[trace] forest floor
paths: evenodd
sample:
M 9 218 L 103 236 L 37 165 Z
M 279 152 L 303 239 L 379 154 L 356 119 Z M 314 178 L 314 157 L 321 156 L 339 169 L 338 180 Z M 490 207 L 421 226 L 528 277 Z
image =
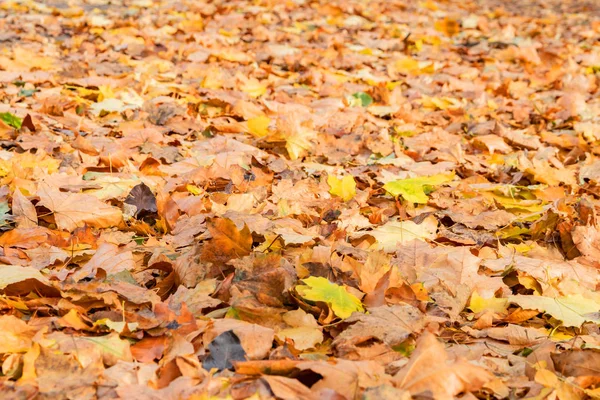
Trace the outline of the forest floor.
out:
M 0 394 L 1 399 L 407 399 L 600 398 L 600 31 L 600 5 L 595 1 L 557 1 L 219 0 L 215 1 L 91 0 L 5 0 L 0 3 Z

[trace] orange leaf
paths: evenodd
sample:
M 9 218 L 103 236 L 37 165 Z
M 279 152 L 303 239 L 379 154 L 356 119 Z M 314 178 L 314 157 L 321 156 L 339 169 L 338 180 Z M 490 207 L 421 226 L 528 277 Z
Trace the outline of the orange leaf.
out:
M 207 221 L 207 227 L 213 238 L 207 242 L 204 246 L 201 259 L 204 261 L 219 263 L 224 263 L 234 258 L 241 258 L 251 253 L 252 239 L 249 229 L 245 224 L 243 230 L 238 230 L 234 222 L 228 219 L 222 218 L 216 218 Z

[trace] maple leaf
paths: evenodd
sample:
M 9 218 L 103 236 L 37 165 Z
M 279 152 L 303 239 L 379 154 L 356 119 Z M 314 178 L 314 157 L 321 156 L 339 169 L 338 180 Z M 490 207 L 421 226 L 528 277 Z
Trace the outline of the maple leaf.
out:
M 288 115 L 277 120 L 277 127 L 278 133 L 286 143 L 286 148 L 291 159 L 296 160 L 313 148 L 313 142 L 316 138 L 316 132 L 306 126 L 307 122 L 302 122 L 298 116 Z
M 12 212 L 19 227 L 24 228 L 30 228 L 34 227 L 38 225 L 38 218 L 36 210 L 34 204 L 22 194 L 21 190 L 17 188 L 14 192 L 13 197 Z
M 257 137 L 263 137 L 269 135 L 269 126 L 271 122 L 270 118 L 266 116 L 257 116 L 252 118 L 247 121 L 248 128 L 251 134 Z
M 586 322 L 600 322 L 600 304 L 593 300 L 584 298 L 581 294 L 575 294 L 562 297 L 555 298 L 540 296 L 533 296 L 517 295 L 508 297 L 508 301 L 516 304 L 525 309 L 537 310 L 548 314 L 561 321 L 564 326 L 571 327 L 579 327 Z
M 417 308 L 407 305 L 396 305 L 369 308 L 369 314 L 355 314 L 344 321 L 348 323 L 354 323 L 349 328 L 343 331 L 340 335 L 335 338 L 334 343 L 335 344 L 357 337 L 371 337 L 376 338 L 392 347 L 400 344 L 409 337 L 412 332 L 419 332 L 425 325 L 424 316 Z
M 360 300 L 350 293 L 343 287 L 329 282 L 326 278 L 318 277 L 311 277 L 301 280 L 305 285 L 296 286 L 296 290 L 305 300 L 314 301 L 319 301 L 327 303 L 338 317 L 345 319 L 349 317 L 354 312 L 363 312 L 364 309 Z
M 412 354 L 408 364 L 402 368 L 394 378 L 398 387 L 408 390 L 414 396 L 428 391 L 437 399 L 453 399 L 458 393 L 480 389 L 483 385 L 492 379 L 493 375 L 482 368 L 469 363 L 465 360 L 450 362 L 448 355 L 444 347 L 433 334 L 426 332 L 417 340 L 416 349 Z
M 284 322 L 291 327 L 276 331 L 276 337 L 282 341 L 289 339 L 293 341 L 294 348 L 301 351 L 313 348 L 318 344 L 322 342 L 324 338 L 323 334 L 320 330 L 317 322 L 313 316 L 300 309 L 297 310 L 289 311 L 282 316 Z
M 499 313 L 503 313 L 507 311 L 509 300 L 505 298 L 497 298 L 493 297 L 489 298 L 484 298 L 480 296 L 476 291 L 471 296 L 469 307 L 474 313 L 478 313 L 486 310 L 490 310 Z
M 250 254 L 253 240 L 249 229 L 245 224 L 243 230 L 238 230 L 234 222 L 225 218 L 214 218 L 207 221 L 207 227 L 212 237 L 204 246 L 202 250 L 202 260 L 211 262 L 224 263 L 234 258 L 240 258 Z
M 330 193 L 341 198 L 346 202 L 352 199 L 356 194 L 356 183 L 354 179 L 351 175 L 347 175 L 340 179 L 333 175 L 329 175 L 327 181 L 327 182 L 330 187 Z
M 432 191 L 435 186 L 452 181 L 455 175 L 452 173 L 450 174 L 440 174 L 424 177 L 410 178 L 388 182 L 384 185 L 384 189 L 394 196 L 401 196 L 408 201 L 420 204 L 425 204 L 428 202 L 428 198 L 427 194 Z
M 386 252 L 393 252 L 399 244 L 406 243 L 415 240 L 435 239 L 438 225 L 437 219 L 430 215 L 419 224 L 412 221 L 391 221 L 368 232 L 361 232 L 354 235 L 356 237 L 367 234 L 374 237 L 377 241 L 377 246 Z
M 223 333 L 216 337 L 208 346 L 210 353 L 208 357 L 203 360 L 203 368 L 209 371 L 213 368 L 215 368 L 220 371 L 226 369 L 230 369 L 233 367 L 232 362 L 235 361 L 245 360 L 246 353 L 240 343 L 239 339 L 232 330 Z
M 122 220 L 122 211 L 116 207 L 105 204 L 92 195 L 59 192 L 61 191 L 46 184 L 41 184 L 37 193 L 40 198 L 39 204 L 44 206 L 54 213 L 54 216 L 57 226 L 61 229 L 72 231 L 87 224 L 99 228 L 104 228 L 119 225 Z

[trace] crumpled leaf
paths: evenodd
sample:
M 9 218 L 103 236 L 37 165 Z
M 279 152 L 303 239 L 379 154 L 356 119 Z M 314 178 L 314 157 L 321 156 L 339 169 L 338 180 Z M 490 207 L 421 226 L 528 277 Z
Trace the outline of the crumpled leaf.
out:
M 132 188 L 129 194 L 124 202 L 131 205 L 136 207 L 136 211 L 134 216 L 139 219 L 151 214 L 156 213 L 157 211 L 156 197 L 148 186 L 143 183 L 140 183 Z
M 363 312 L 364 309 L 360 300 L 350 293 L 343 287 L 335 284 L 322 277 L 310 277 L 302 280 L 304 284 L 296 287 L 296 290 L 301 297 L 309 301 L 318 301 L 327 303 L 338 317 L 345 319 L 349 317 L 354 312 Z

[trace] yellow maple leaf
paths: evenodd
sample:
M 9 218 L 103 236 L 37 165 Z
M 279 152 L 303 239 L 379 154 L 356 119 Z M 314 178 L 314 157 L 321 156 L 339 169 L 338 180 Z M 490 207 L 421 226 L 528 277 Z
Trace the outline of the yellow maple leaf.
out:
M 508 305 L 508 299 L 504 298 L 484 298 L 480 296 L 476 291 L 471 296 L 469 307 L 474 313 L 478 313 L 485 310 L 489 310 L 493 311 L 497 313 L 505 313 L 507 309 Z
M 277 120 L 277 126 L 278 132 L 281 137 L 286 143 L 286 149 L 291 159 L 294 160 L 298 159 L 313 148 L 313 142 L 316 138 L 316 133 L 304 123 L 295 115 L 289 115 Z
M 263 137 L 269 134 L 269 127 L 271 120 L 268 116 L 258 116 L 248 120 L 247 123 L 249 131 L 251 134 L 257 137 Z
M 298 294 L 307 301 L 317 301 L 327 303 L 328 305 L 337 316 L 343 319 L 350 317 L 353 312 L 365 312 L 360 300 L 356 297 L 347 291 L 345 287 L 332 283 L 325 278 L 312 276 L 301 281 L 305 284 L 296 287 Z
M 335 196 L 341 197 L 343 201 L 348 201 L 352 199 L 356 194 L 356 183 L 354 179 L 351 175 L 347 175 L 340 179 L 333 175 L 329 175 L 327 181 L 327 182 L 330 187 L 329 193 Z
M 265 94 L 267 90 L 266 86 L 262 85 L 258 80 L 254 78 L 246 79 L 241 83 L 240 89 L 247 94 L 252 97 L 257 98 Z

